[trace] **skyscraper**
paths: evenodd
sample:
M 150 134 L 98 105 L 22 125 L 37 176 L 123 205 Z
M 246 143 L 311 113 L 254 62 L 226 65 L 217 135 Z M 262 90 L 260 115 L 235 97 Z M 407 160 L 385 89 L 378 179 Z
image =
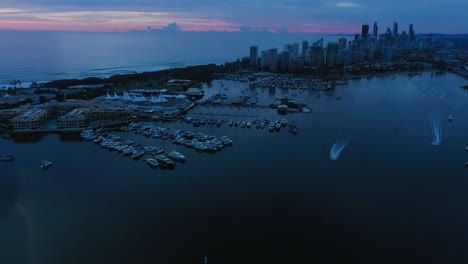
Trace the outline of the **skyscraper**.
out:
M 415 33 L 413 28 L 413 24 L 410 24 L 409 31 L 409 40 L 410 42 L 414 42 L 415 40 Z
M 347 45 L 347 39 L 343 37 L 341 38 L 339 38 L 338 47 L 339 50 L 343 50 L 346 49 Z
M 261 68 L 263 69 L 269 66 L 269 62 L 268 51 L 262 51 L 261 54 Z
M 249 63 L 251 67 L 255 67 L 257 66 L 258 52 L 258 47 L 256 46 L 251 46 L 250 49 L 250 63 Z
M 373 37 L 377 38 L 378 34 L 378 27 L 377 22 L 374 22 L 373 27 Z
M 364 38 L 368 37 L 369 33 L 369 25 L 367 24 L 363 24 L 362 27 L 361 35 L 363 39 Z
M 393 24 L 393 33 L 392 31 L 393 35 L 392 33 L 393 37 L 395 37 L 395 39 L 398 35 L 398 23 L 394 21 Z
M 306 58 L 308 55 L 309 45 L 308 41 L 303 41 L 302 44 L 302 57 Z
M 313 45 L 311 49 L 311 66 L 319 68 L 323 66 L 323 49 L 320 45 L 320 43 L 316 42 L 317 45 Z
M 277 49 L 271 49 L 268 51 L 269 65 L 269 70 L 273 72 L 276 72 L 277 70 L 278 58 L 278 54 Z
M 327 46 L 326 59 L 326 64 L 328 67 L 332 67 L 336 66 L 337 62 L 338 52 L 338 43 L 329 42 Z

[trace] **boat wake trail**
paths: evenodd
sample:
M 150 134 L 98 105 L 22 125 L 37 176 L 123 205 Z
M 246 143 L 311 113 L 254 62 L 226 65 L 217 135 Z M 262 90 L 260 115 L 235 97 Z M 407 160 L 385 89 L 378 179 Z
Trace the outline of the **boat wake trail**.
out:
M 441 144 L 442 136 L 442 131 L 441 124 L 439 116 L 435 115 L 434 114 L 431 118 L 430 123 L 431 121 L 431 127 L 433 138 L 432 145 L 437 146 Z
M 336 142 L 335 142 L 330 151 L 330 152 L 329 156 L 331 160 L 336 160 L 339 158 L 340 154 L 343 150 L 349 143 L 349 140 L 345 138 L 337 138 Z

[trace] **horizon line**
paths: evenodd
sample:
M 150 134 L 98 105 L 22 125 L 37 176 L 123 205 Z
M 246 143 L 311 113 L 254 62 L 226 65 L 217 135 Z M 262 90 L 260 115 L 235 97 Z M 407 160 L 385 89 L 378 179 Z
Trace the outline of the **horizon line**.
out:
M 255 31 L 231 30 L 233 31 L 225 30 L 185 30 L 173 31 L 160 29 L 146 30 L 137 29 L 129 30 L 116 30 L 112 31 L 110 30 L 94 31 L 72 30 L 45 30 L 23 29 L 0 28 L 0 32 L 26 32 L 49 33 L 151 33 L 175 34 L 188 33 L 226 33 L 249 34 L 257 34 L 288 35 L 310 34 L 311 35 L 351 35 L 360 34 L 357 32 L 352 33 L 348 32 L 324 32 L 296 31 L 292 32 L 284 31 L 263 31 L 259 30 Z M 468 32 L 464 33 L 447 33 L 430 32 L 426 33 L 418 33 L 415 35 L 426 35 L 430 34 L 443 35 L 468 35 Z M 386 33 L 382 33 L 378 35 L 382 35 Z

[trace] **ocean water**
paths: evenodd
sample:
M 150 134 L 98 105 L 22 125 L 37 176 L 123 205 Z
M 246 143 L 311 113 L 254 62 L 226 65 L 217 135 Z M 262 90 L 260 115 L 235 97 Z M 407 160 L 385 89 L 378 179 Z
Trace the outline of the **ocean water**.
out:
M 106 77 L 116 74 L 132 73 L 146 71 L 152 71 L 170 68 L 212 63 L 219 64 L 232 61 L 249 55 L 250 45 L 258 45 L 260 51 L 272 48 L 283 50 L 283 44 L 307 40 L 311 43 L 323 37 L 325 41 L 334 41 L 340 37 L 336 35 L 292 34 L 226 33 L 213 32 L 199 33 L 184 32 L 176 33 L 150 33 L 146 32 L 124 33 L 83 33 L 0 31 L 0 85 L 8 84 L 13 80 L 20 80 L 24 82 L 38 82 L 69 78 Z
M 464 167 L 468 154 L 463 148 L 468 145 L 468 94 L 459 87 L 467 81 L 455 75 L 424 73 L 411 77 L 401 75 L 355 80 L 328 93 L 289 91 L 288 95 L 304 99 L 313 110 L 311 114 L 291 114 L 284 117 L 299 126 L 299 132 L 295 137 L 284 129 L 279 132 L 270 133 L 266 130 L 209 126 L 194 127 L 184 123 L 154 123 L 155 125 L 228 136 L 234 140 L 234 146 L 213 154 L 200 153 L 163 141 L 123 132 L 118 134 L 143 144 L 178 150 L 188 157 L 187 164 L 178 164 L 175 171 L 151 169 L 141 161 L 136 161 L 71 136 L 48 135 L 11 140 L 0 138 L 0 153 L 12 153 L 18 158 L 12 163 L 0 163 L 0 263 L 202 263 L 205 256 L 212 263 L 467 263 L 468 223 L 468 169 Z M 248 86 L 244 83 L 223 81 L 226 92 L 218 80 L 210 87 L 203 87 L 208 95 L 224 91 L 235 98 Z M 275 112 L 263 109 L 233 110 L 239 121 L 244 114 L 280 118 Z M 272 102 L 274 98 L 287 94 L 275 89 L 256 89 L 261 102 Z M 347 143 L 336 159 L 330 159 L 330 152 L 335 144 Z M 38 167 L 45 158 L 55 162 L 46 172 Z M 220 109 L 212 108 L 205 111 L 218 114 Z M 448 122 L 447 115 L 453 115 L 453 122 Z

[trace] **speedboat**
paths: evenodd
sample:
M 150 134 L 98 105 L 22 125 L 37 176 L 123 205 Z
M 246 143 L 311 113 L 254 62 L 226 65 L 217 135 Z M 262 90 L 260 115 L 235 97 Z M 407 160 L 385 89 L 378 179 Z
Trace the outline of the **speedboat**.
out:
M 146 161 L 150 167 L 151 167 L 155 168 L 159 166 L 159 163 L 157 159 L 152 158 L 148 158 L 147 160 L 146 158 Z
M 47 160 L 43 160 L 45 161 L 42 161 L 41 166 L 40 166 L 42 169 L 46 169 L 52 165 L 52 162 Z
M 7 154 L 0 158 L 0 162 L 4 161 L 5 162 L 10 162 L 15 160 L 15 157 L 13 155 L 9 154 Z
M 186 161 L 186 157 L 180 153 L 174 150 L 171 151 L 171 152 L 167 154 L 168 157 L 172 159 L 177 161 L 184 162 Z
M 465 149 L 465 151 L 468 151 L 468 146 L 466 146 Z
M 232 127 L 233 126 L 233 122 L 231 119 L 228 123 L 228 126 Z
M 451 121 L 449 122 L 453 121 L 453 116 L 451 115 L 448 116 L 448 121 Z
M 251 126 L 251 122 L 249 120 L 246 124 L 246 125 L 249 129 Z
M 281 121 L 280 121 L 282 126 L 286 126 L 287 122 L 287 119 L 281 119 Z
M 176 164 L 165 155 L 161 154 L 155 156 L 156 160 L 160 163 L 160 165 L 166 168 L 174 168 Z

